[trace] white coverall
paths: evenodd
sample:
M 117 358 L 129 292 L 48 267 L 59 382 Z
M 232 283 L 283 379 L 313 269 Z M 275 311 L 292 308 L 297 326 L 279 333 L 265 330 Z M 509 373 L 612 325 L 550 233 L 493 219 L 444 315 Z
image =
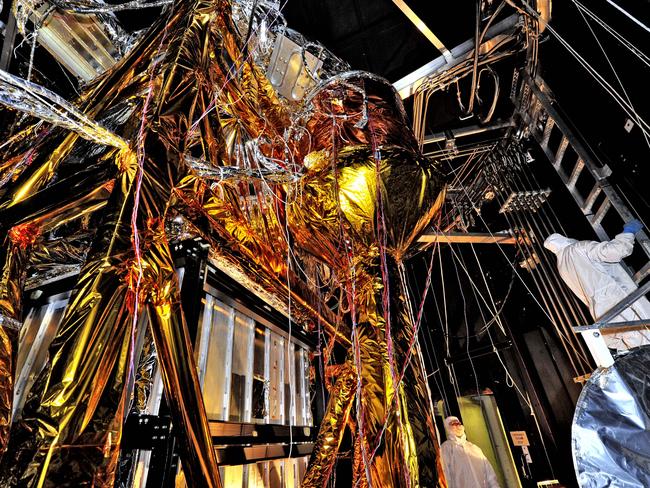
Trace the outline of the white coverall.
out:
M 464 433 L 459 437 L 453 434 L 448 427 L 447 418 L 445 422 L 445 428 L 447 432 L 447 440 L 441 444 L 441 452 L 446 480 L 449 488 L 500 488 L 494 469 L 479 447 L 468 441 Z
M 553 234 L 546 239 L 544 246 L 557 255 L 557 263 L 559 274 L 577 297 L 587 305 L 594 320 L 601 316 L 628 295 L 637 289 L 636 284 L 621 265 L 620 261 L 631 254 L 634 246 L 634 233 L 624 232 L 616 236 L 613 240 L 604 242 L 588 241 L 579 241 L 565 237 L 559 234 Z M 629 331 L 608 331 L 603 328 L 602 335 L 608 347 L 621 351 L 650 343 L 650 332 L 641 330 Z M 623 322 L 650 318 L 650 302 L 643 296 L 610 322 Z

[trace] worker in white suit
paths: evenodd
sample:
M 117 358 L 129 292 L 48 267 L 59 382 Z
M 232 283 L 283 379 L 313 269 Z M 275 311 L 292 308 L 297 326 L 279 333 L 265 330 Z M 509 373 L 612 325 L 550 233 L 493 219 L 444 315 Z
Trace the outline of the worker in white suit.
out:
M 449 488 L 500 488 L 494 469 L 480 448 L 467 440 L 464 426 L 457 417 L 451 416 L 445 419 L 444 423 L 447 439 L 441 446 L 441 452 L 446 480 Z
M 623 231 L 612 240 L 603 242 L 589 241 L 579 241 L 557 234 L 552 234 L 546 239 L 544 246 L 556 254 L 559 274 L 576 296 L 589 307 L 592 317 L 596 320 L 627 296 L 638 288 L 635 283 L 620 263 L 622 259 L 630 255 L 633 250 L 635 234 L 642 229 L 642 224 L 637 219 L 625 224 Z M 608 347 L 619 352 L 642 345 L 650 344 L 650 332 L 645 330 L 621 331 L 602 329 L 602 335 Z M 645 297 L 641 297 L 610 322 L 624 322 L 645 319 L 650 319 L 650 303 Z

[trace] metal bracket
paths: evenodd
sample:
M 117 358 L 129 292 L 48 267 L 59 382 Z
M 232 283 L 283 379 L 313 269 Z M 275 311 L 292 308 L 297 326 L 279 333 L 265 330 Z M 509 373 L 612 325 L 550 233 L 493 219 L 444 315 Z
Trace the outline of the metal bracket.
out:
M 165 448 L 167 441 L 172 434 L 172 426 L 170 417 L 164 416 L 133 414 L 128 416 L 125 424 L 124 433 L 122 444 L 122 449 L 139 449 L 150 450 L 160 448 Z
M 536 212 L 546 201 L 551 192 L 549 188 L 544 190 L 538 190 L 518 192 L 511 193 L 501 207 L 499 213 L 503 213 L 523 210 L 531 212 Z
M 574 383 L 581 384 L 586 383 L 589 379 L 591 376 L 591 374 L 584 374 L 586 375 L 581 375 L 573 378 Z

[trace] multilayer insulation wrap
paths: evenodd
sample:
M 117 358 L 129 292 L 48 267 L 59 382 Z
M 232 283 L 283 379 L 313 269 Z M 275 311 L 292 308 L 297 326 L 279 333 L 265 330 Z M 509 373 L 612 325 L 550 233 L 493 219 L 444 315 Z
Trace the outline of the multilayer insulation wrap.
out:
M 578 484 L 585 488 L 602 488 L 614 486 L 622 488 L 640 488 L 650 486 L 650 457 L 648 450 L 650 439 L 650 346 L 642 346 L 616 360 L 612 366 L 597 370 L 587 382 L 578 400 L 572 428 L 572 446 Z
M 214 261 L 257 293 L 281 302 L 291 299 L 294 321 L 308 328 L 320 322 L 349 352 L 331 395 L 303 486 L 322 486 L 328 481 L 345 428 L 355 434 L 354 475 L 361 486 L 444 486 L 437 450 L 432 406 L 417 341 L 416 323 L 405 295 L 402 261 L 417 236 L 439 210 L 445 193 L 440 174 L 419 152 L 397 95 L 385 81 L 364 73 L 341 74 L 319 84 L 302 104 L 279 99 L 260 66 L 256 65 L 230 17 L 231 5 L 225 0 L 176 1 L 116 66 L 93 82 L 71 106 L 59 103 L 59 120 L 49 113 L 5 143 L 0 159 L 0 224 L 12 238 L 5 243 L 0 308 L 0 443 L 12 452 L 0 466 L 3 486 L 113 486 L 125 411 L 142 404 L 147 389 L 133 349 L 146 313 L 181 450 L 184 473 L 190 486 L 221 486 L 171 254 L 165 224 L 180 214 L 190 230 L 210 244 Z M 80 266 L 78 279 L 50 351 L 50 360 L 33 387 L 22 413 L 9 432 L 15 335 L 7 325 L 20 319 L 22 285 L 27 269 L 35 276 L 65 266 Z M 294 261 L 311 262 L 330 287 L 341 289 L 341 318 L 319 309 L 317 290 L 304 288 Z M 135 403 L 131 402 L 131 377 L 136 377 Z M 30 104 L 30 114 L 38 116 L 42 107 Z M 16 89 L 33 90 L 30 85 L 15 83 Z

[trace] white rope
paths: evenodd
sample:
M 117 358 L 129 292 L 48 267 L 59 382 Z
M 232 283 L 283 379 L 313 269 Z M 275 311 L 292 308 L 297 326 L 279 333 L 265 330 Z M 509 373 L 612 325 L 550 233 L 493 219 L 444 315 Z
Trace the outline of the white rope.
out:
M 607 2 L 608 3 L 618 10 L 635 23 L 641 27 L 648 32 L 650 32 L 650 28 L 637 19 L 628 12 L 622 8 L 622 7 L 615 3 L 611 0 L 606 0 Z
M 647 136 L 650 135 L 650 126 L 618 92 L 613 88 L 609 82 L 603 78 L 593 66 L 588 62 L 548 23 L 547 28 L 566 49 L 605 90 L 628 115 L 629 117 L 638 121 L 639 127 Z
M 602 44 L 596 35 L 592 27 L 583 13 L 579 8 L 578 11 L 591 33 L 599 47 L 618 83 L 628 103 L 633 110 L 635 115 L 638 115 L 632 104 L 632 102 L 610 58 L 607 54 Z M 647 145 L 650 149 L 650 141 L 646 132 L 642 132 Z M 637 124 L 641 125 L 641 120 L 639 116 L 634 120 L 636 120 Z
M 611 35 L 647 66 L 650 67 L 650 57 L 649 57 L 635 46 L 622 35 L 605 22 L 585 6 L 577 0 L 572 0 L 576 6 L 591 18 L 607 32 Z

